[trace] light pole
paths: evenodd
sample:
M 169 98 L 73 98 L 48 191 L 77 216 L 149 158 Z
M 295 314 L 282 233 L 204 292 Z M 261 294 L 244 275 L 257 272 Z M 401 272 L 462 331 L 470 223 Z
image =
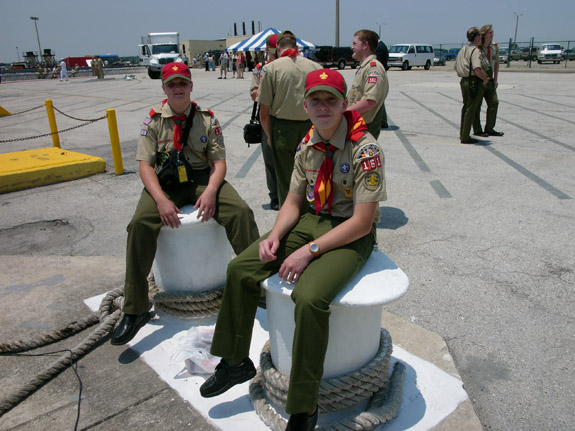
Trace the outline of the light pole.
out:
M 523 15 L 524 14 L 520 13 L 514 12 L 514 15 L 516 15 L 516 25 L 515 29 L 514 44 L 514 48 L 517 48 L 516 39 L 517 39 L 517 35 L 518 23 L 519 17 Z
M 18 57 L 18 62 L 20 62 L 19 49 L 17 46 L 16 49 Z
M 383 25 L 385 25 L 385 23 L 380 23 L 376 22 L 376 26 L 377 24 L 379 29 L 378 31 L 378 35 L 381 40 L 383 40 L 381 32 L 382 26 Z
M 335 19 L 336 23 L 335 28 L 335 46 L 338 47 L 339 47 L 339 31 L 340 33 L 339 24 L 339 0 L 336 0 L 336 14 Z
M 41 63 L 42 54 L 42 51 L 40 43 L 39 35 L 37 26 L 37 22 L 39 19 L 39 17 L 30 17 L 30 19 L 34 21 L 36 32 L 39 49 L 39 58 Z

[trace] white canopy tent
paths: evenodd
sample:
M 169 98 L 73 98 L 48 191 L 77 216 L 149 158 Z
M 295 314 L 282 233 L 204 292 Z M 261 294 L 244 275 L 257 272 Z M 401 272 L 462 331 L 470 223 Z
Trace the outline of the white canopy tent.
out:
M 236 43 L 225 49 L 229 52 L 261 51 L 265 51 L 267 37 L 271 35 L 281 33 L 276 29 L 271 27 L 244 40 Z M 296 37 L 299 50 L 307 50 L 315 48 L 315 45 L 309 42 L 303 40 Z

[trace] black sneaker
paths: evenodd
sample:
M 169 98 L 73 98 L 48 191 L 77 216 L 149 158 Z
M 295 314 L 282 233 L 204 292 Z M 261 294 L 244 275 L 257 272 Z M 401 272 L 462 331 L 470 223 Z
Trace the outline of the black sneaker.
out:
M 290 417 L 285 431 L 314 431 L 318 418 L 318 410 L 317 406 L 314 415 L 309 416 L 305 413 L 299 413 L 290 415 Z
M 244 359 L 241 363 L 235 366 L 230 366 L 223 358 L 216 367 L 215 373 L 211 376 L 201 385 L 200 390 L 201 396 L 205 398 L 213 397 L 222 394 L 234 386 L 245 382 L 256 376 L 256 370 L 254 365 L 249 357 Z

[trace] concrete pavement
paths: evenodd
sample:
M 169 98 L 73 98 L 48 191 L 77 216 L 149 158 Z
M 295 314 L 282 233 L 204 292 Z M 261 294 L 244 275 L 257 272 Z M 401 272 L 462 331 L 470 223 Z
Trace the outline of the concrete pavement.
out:
M 471 399 L 435 429 L 570 429 L 575 423 L 571 407 L 575 398 L 570 383 L 574 378 L 568 359 L 575 353 L 572 285 L 574 255 L 569 239 L 572 229 L 575 186 L 573 175 L 573 74 L 502 72 L 499 91 L 500 111 L 497 129 L 506 133 L 479 146 L 462 146 L 457 141 L 460 104 L 458 80 L 451 70 L 389 72 L 391 90 L 386 106 L 392 127 L 379 137 L 385 152 L 389 200 L 381 205 L 384 217 L 378 229 L 380 248 L 408 274 L 412 287 L 402 300 L 389 306 L 383 323 L 398 344 L 461 378 Z M 106 122 L 99 122 L 60 135 L 62 148 L 105 159 L 107 174 L 0 195 L 1 315 L 2 341 L 14 340 L 58 326 L 88 313 L 81 301 L 122 284 L 125 229 L 141 190 L 134 157 L 139 127 L 151 105 L 163 99 L 159 84 L 138 73 L 137 80 L 124 80 L 119 76 L 101 80 L 78 78 L 66 83 L 50 81 L 3 83 L 0 87 L 0 105 L 14 113 L 39 105 L 50 97 L 59 109 L 83 118 L 97 118 L 109 108 L 116 108 L 126 174 L 115 177 Z M 79 429 L 186 429 L 213 429 L 129 349 L 113 348 L 107 342 L 79 362 L 84 396 Z M 253 208 L 261 233 L 271 228 L 276 213 L 266 209 L 267 200 L 260 148 L 243 144 L 242 129 L 250 116 L 249 80 L 216 80 L 216 74 L 193 69 L 195 101 L 215 111 L 224 129 L 228 154 L 228 179 Z M 1 419 L 0 429 L 72 428 L 75 418 L 78 385 L 70 369 Z M 0 118 L 0 140 L 30 136 L 49 131 L 45 111 Z M 4 388 L 17 388 L 54 359 L 49 358 L 1 358 Z M 2 143 L 1 153 L 49 147 L 50 141 Z M 75 125 L 72 120 L 57 118 L 60 129 Z M 76 344 L 83 334 L 61 343 L 64 347 Z M 346 70 L 344 75 L 350 84 L 354 71 Z

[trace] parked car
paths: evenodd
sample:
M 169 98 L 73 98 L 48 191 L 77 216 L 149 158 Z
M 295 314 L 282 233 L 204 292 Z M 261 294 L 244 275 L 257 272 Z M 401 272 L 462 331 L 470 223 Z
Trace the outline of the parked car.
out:
M 564 55 L 569 61 L 571 61 L 575 60 L 575 49 L 572 48 L 570 49 L 565 50 Z
M 564 58 L 564 54 L 563 49 L 559 44 L 542 44 L 539 48 L 537 54 L 537 63 L 540 64 L 544 62 L 552 62 L 557 64 L 561 62 Z
M 537 47 L 533 46 L 533 47 L 520 48 L 520 59 L 525 61 L 529 61 L 530 59 L 533 61 L 537 60 Z
M 521 53 L 520 49 L 516 48 L 515 50 L 514 48 L 508 56 L 509 61 L 516 61 L 520 60 L 521 54 Z
M 324 67 L 329 68 L 337 66 L 339 69 L 343 69 L 348 65 L 353 69 L 359 65 L 359 61 L 352 57 L 353 52 L 351 47 L 318 46 L 313 53 L 311 59 L 319 63 Z
M 414 66 L 423 66 L 425 70 L 429 70 L 433 63 L 435 58 L 433 47 L 428 44 L 412 43 L 414 44 L 393 44 L 389 49 L 389 54 L 388 67 L 400 67 L 404 70 L 409 70 Z
M 449 49 L 445 54 L 445 60 L 448 61 L 455 60 L 456 57 L 460 50 L 460 48 L 451 48 L 453 49 Z
M 501 48 L 499 52 L 499 59 L 500 63 L 506 64 L 508 61 L 508 49 L 506 48 Z

